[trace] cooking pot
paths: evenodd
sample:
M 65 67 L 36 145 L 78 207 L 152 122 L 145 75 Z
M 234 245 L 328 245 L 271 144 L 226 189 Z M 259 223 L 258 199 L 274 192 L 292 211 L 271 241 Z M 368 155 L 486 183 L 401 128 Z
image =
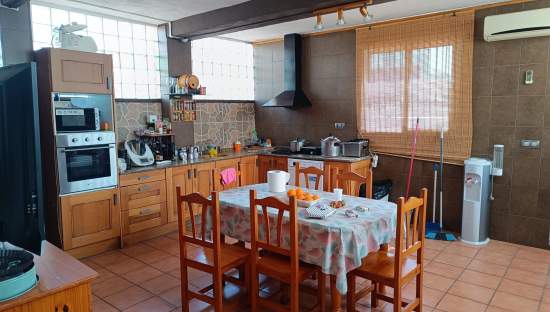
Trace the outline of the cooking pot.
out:
M 302 138 L 296 138 L 296 139 L 289 141 L 290 149 L 291 152 L 300 152 L 300 151 L 304 144 L 305 144 L 306 140 Z
M 341 142 L 337 137 L 330 135 L 330 136 L 325 138 L 321 140 L 321 151 L 323 156 L 334 157 L 339 156 L 340 154 L 340 142 Z

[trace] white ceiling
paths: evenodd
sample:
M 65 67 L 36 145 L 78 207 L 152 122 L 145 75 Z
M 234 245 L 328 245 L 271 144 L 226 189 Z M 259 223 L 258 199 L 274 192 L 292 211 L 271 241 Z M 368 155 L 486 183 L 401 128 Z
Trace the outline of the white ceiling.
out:
M 375 16 L 371 23 L 395 19 L 432 13 L 493 3 L 504 2 L 509 0 L 398 0 L 370 6 L 369 12 Z M 277 38 L 281 38 L 284 34 L 293 33 L 307 34 L 313 32 L 313 28 L 316 21 L 315 17 L 304 19 L 267 26 L 223 35 L 224 37 L 252 42 Z M 346 25 L 337 27 L 343 27 L 355 25 L 364 24 L 363 19 L 358 10 L 351 10 L 344 13 L 344 17 Z M 323 16 L 324 30 L 335 28 L 336 19 L 336 14 L 331 14 Z

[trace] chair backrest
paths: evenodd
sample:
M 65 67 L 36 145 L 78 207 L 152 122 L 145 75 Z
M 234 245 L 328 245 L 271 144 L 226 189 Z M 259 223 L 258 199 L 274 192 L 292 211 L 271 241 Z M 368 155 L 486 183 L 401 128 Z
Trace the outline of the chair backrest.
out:
M 401 272 L 402 264 L 407 258 L 416 253 L 418 265 L 422 264 L 422 254 L 425 237 L 426 217 L 426 207 L 428 192 L 426 188 L 422 188 L 419 197 L 411 197 L 407 200 L 403 197 L 398 198 L 397 217 L 397 224 L 395 250 L 395 267 L 396 277 L 401 277 Z
M 221 191 L 225 190 L 242 186 L 241 173 L 241 167 L 240 162 L 239 162 L 236 168 L 234 167 L 215 168 L 212 170 L 213 184 L 214 191 Z M 236 180 L 231 183 L 224 185 L 222 184 L 222 180 L 221 173 L 223 170 L 231 168 L 235 169 L 237 177 L 236 176 Z
M 221 248 L 220 219 L 219 194 L 216 192 L 211 192 L 211 199 L 206 198 L 198 193 L 194 193 L 187 195 L 182 195 L 182 191 L 180 187 L 176 187 L 177 194 L 178 218 L 180 246 L 181 257 L 185 257 L 186 243 L 190 243 L 204 247 L 213 249 L 215 264 L 219 263 L 220 252 Z M 191 234 L 186 229 L 187 226 L 185 218 L 185 213 L 186 209 L 188 213 L 191 229 Z M 196 217 L 200 215 L 200 224 L 197 224 Z M 211 216 L 211 223 L 207 223 L 207 216 Z M 192 209 L 197 206 L 199 209 Z M 200 213 L 195 214 L 196 210 Z
M 309 181 L 309 176 L 311 175 L 315 175 L 316 179 L 315 184 L 315 190 L 323 190 L 323 185 L 320 185 L 320 180 L 322 179 L 320 178 L 324 176 L 324 170 L 314 167 L 310 167 L 302 168 L 300 162 L 296 161 L 298 162 L 295 162 L 295 185 L 299 187 L 301 186 L 300 183 L 300 176 L 303 174 L 305 178 L 305 187 L 309 189 L 310 188 Z
M 372 198 L 372 170 L 369 169 L 367 176 L 363 176 L 356 173 L 350 171 L 341 173 L 339 172 L 339 168 L 335 167 L 330 168 L 330 176 L 332 180 L 331 183 L 332 187 L 331 191 L 335 188 L 342 188 L 344 195 L 359 196 L 360 190 L 360 186 L 365 183 L 366 187 L 366 198 Z
M 291 269 L 297 273 L 298 267 L 298 235 L 297 212 L 297 205 L 295 196 L 289 196 L 289 204 L 284 203 L 275 197 L 268 197 L 261 199 L 256 199 L 256 190 L 250 190 L 250 206 L 251 212 L 250 216 L 251 224 L 251 250 L 255 261 L 258 257 L 258 250 L 262 249 L 269 252 L 290 257 L 291 261 Z M 283 247 L 283 228 L 289 228 L 289 233 L 290 248 Z M 285 211 L 289 211 L 289 216 L 288 227 L 284 226 L 284 215 Z M 274 214 L 268 215 L 269 207 L 277 211 L 275 220 Z M 258 216 L 258 206 L 261 206 L 262 215 Z M 271 237 L 273 226 L 276 237 Z M 259 232 L 263 232 L 263 239 L 260 239 Z M 262 217 L 262 223 L 260 226 L 258 218 Z

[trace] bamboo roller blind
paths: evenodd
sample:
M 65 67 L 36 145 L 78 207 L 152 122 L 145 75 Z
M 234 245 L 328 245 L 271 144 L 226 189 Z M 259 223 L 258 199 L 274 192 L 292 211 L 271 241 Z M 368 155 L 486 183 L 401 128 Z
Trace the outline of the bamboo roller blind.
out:
M 358 128 L 360 137 L 369 139 L 374 151 L 410 156 L 417 117 L 420 125 L 417 142 L 417 156 L 427 159 L 439 159 L 439 138 L 442 130 L 445 138 L 444 145 L 445 161 L 457 164 L 470 157 L 472 134 L 472 68 L 474 11 L 466 11 L 452 15 L 445 15 L 357 29 L 356 53 L 357 61 L 357 108 Z

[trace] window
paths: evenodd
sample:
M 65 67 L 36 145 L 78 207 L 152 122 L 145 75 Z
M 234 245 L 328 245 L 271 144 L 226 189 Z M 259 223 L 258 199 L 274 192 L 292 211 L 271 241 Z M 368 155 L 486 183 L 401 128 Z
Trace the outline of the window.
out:
M 471 109 L 471 78 L 473 39 L 473 13 L 468 12 L 450 16 L 442 16 L 359 29 L 357 31 L 357 88 L 358 130 L 361 137 L 370 139 L 371 146 L 375 151 L 401 155 L 410 155 L 414 133 L 418 119 L 419 131 L 417 142 L 417 154 L 422 158 L 435 159 L 439 156 L 439 137 L 442 131 L 445 137 L 445 158 L 450 162 L 461 162 L 470 156 L 472 132 Z
M 54 28 L 64 24 L 75 22 L 79 24 L 88 25 L 86 29 L 76 33 L 83 35 L 91 36 L 97 44 L 99 53 L 111 54 L 113 58 L 114 82 L 115 96 L 119 98 L 138 99 L 157 99 L 161 98 L 160 91 L 159 45 L 156 25 L 139 24 L 120 19 L 87 14 L 32 4 L 32 21 L 33 45 L 35 50 L 45 47 L 51 47 Z
M 215 38 L 207 38 L 198 40 L 192 41 L 192 67 L 193 73 L 199 77 L 200 84 L 206 87 L 206 95 L 195 97 L 199 99 L 232 100 L 254 100 L 253 61 L 253 48 L 251 44 L 230 40 Z

